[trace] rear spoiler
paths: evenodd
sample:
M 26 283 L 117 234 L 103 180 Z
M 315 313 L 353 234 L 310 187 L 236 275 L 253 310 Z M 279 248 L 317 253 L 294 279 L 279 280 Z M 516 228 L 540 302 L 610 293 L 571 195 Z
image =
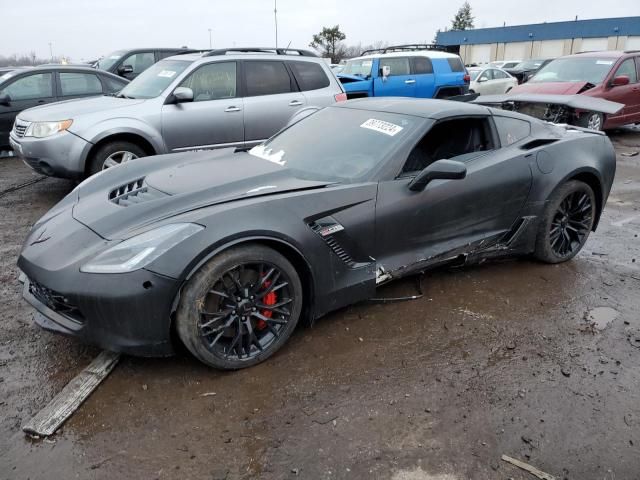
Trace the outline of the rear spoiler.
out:
M 536 94 L 530 93 L 508 94 L 500 95 L 482 95 L 470 102 L 487 106 L 510 107 L 516 104 L 528 103 L 541 104 L 549 104 L 565 106 L 573 109 L 608 114 L 614 114 L 624 108 L 624 104 L 587 96 L 583 95 L 570 95 Z

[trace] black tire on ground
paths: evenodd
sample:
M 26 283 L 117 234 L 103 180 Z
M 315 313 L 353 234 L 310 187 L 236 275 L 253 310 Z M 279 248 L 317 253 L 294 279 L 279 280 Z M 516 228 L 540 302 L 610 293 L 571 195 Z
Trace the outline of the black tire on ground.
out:
M 558 187 L 551 195 L 539 224 L 536 240 L 534 256 L 539 260 L 548 263 L 558 263 L 568 261 L 578 253 L 584 245 L 593 226 L 597 208 L 594 193 L 591 187 L 584 182 L 573 180 Z
M 249 244 L 232 248 L 217 255 L 203 265 L 187 283 L 182 292 L 176 315 L 176 330 L 182 342 L 195 357 L 204 363 L 218 369 L 232 370 L 248 367 L 264 361 L 282 347 L 294 330 L 301 314 L 303 301 L 303 288 L 298 274 L 293 266 L 284 256 L 272 249 L 258 244 Z M 251 306 L 258 305 L 256 314 L 264 315 L 265 296 L 258 293 L 267 291 L 272 282 L 259 282 L 266 289 L 258 288 L 254 291 L 255 301 L 244 306 L 237 302 L 236 294 L 224 288 L 230 288 L 244 296 L 243 302 L 248 301 L 249 295 L 258 284 L 255 279 L 277 278 L 272 285 L 287 283 L 278 292 L 277 304 L 287 303 L 273 312 L 286 311 L 288 315 L 270 314 L 268 323 L 253 316 Z M 256 342 L 265 342 L 260 350 L 247 334 L 246 323 L 240 320 L 240 315 L 247 315 L 246 319 L 252 326 L 251 332 L 256 335 Z M 238 331 L 237 325 L 243 333 L 236 347 L 232 346 Z M 217 315 L 220 323 L 205 327 Z M 275 267 L 276 272 L 269 277 L 266 272 Z M 257 271 L 259 264 L 266 265 L 266 270 Z M 218 290 L 230 295 L 217 295 Z
M 578 126 L 591 129 L 598 131 L 603 131 L 604 122 L 605 120 L 603 114 L 598 112 L 588 112 L 581 115 L 579 119 L 574 123 Z
M 105 162 L 113 155 L 120 156 L 121 158 L 120 152 L 127 152 L 132 154 L 133 158 L 138 158 L 147 156 L 147 152 L 140 146 L 134 143 L 126 141 L 114 141 L 105 144 L 98 148 L 90 160 L 88 175 L 92 175 L 99 172 L 105 168 Z

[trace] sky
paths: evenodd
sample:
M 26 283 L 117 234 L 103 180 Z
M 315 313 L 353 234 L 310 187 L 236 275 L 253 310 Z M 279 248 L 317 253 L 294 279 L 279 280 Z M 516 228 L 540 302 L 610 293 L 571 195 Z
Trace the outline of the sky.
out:
M 55 56 L 65 55 L 76 61 L 91 60 L 118 49 L 145 47 L 177 47 L 208 48 L 210 28 L 213 47 L 254 46 L 275 46 L 274 0 L 47 0 L 0 0 L 0 55 L 25 54 L 34 51 L 38 57 L 48 58 L 50 54 L 49 42 Z M 352 45 L 387 41 L 392 44 L 431 42 L 437 28 L 446 28 L 464 0 L 442 1 L 420 0 L 277 0 L 278 20 L 278 45 L 307 49 L 312 36 L 326 26 L 338 25 L 347 36 L 346 43 Z M 523 0 L 470 0 L 477 28 L 497 26 L 573 20 L 577 14 L 580 19 L 640 16 L 640 0 L 612 0 L 602 1 L 566 0 L 545 1 Z

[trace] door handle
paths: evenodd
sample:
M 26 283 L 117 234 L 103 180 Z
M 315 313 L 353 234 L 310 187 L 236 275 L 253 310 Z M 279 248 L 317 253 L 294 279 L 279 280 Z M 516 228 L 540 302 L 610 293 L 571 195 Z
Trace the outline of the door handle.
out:
M 238 107 L 233 106 L 229 106 L 223 111 L 228 112 L 238 112 L 242 110 Z
M 303 102 L 299 100 L 291 100 L 293 101 L 289 102 L 289 106 L 299 106 L 303 105 Z
M 409 80 L 405 80 L 405 82 L 403 83 L 408 84 L 414 84 L 415 82 L 415 80 L 411 79 Z

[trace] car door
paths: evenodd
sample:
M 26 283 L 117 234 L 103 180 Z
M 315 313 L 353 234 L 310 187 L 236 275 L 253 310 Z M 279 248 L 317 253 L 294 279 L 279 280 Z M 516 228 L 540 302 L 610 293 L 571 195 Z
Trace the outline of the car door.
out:
M 421 98 L 433 98 L 435 91 L 435 77 L 433 65 L 429 57 L 417 56 L 411 58 L 411 71 L 416 81 L 415 86 L 415 96 Z
M 243 102 L 239 95 L 238 84 L 238 63 L 234 61 L 219 61 L 202 65 L 193 71 L 178 85 L 193 90 L 193 102 L 188 102 L 162 105 L 162 133 L 167 148 L 172 151 L 215 148 L 231 146 L 242 146 L 244 141 Z
M 291 74 L 284 61 L 274 60 L 244 60 L 242 64 L 244 87 L 244 118 L 245 146 L 251 146 L 257 144 L 270 137 L 286 125 L 293 115 L 306 105 L 306 99 L 303 93 L 299 91 Z
M 54 82 L 54 75 L 52 71 L 36 72 L 23 74 L 10 79 L 0 88 L 0 97 L 8 95 L 8 101 L 0 105 L 0 144 L 4 145 L 8 145 L 8 138 L 15 118 L 22 110 L 56 101 Z
M 155 58 L 155 54 L 153 50 L 147 51 L 140 51 L 131 54 L 122 59 L 115 73 L 129 80 L 132 80 L 156 62 Z
M 502 94 L 506 92 L 510 87 L 512 88 L 513 86 L 511 78 L 507 73 L 497 69 L 491 69 L 493 77 L 493 87 L 492 89 L 494 94 Z
M 411 64 L 410 57 L 383 57 L 379 59 L 379 68 L 378 75 L 373 79 L 375 96 L 395 96 L 414 97 L 417 95 L 416 82 L 416 76 L 411 73 Z M 385 77 L 383 73 L 386 66 L 389 70 L 389 75 Z
M 617 113 L 608 116 L 608 124 L 622 125 L 631 122 L 635 116 L 634 113 L 640 107 L 639 102 L 640 92 L 638 88 L 638 76 L 634 58 L 630 57 L 622 61 L 612 72 L 605 81 L 604 91 L 602 98 L 615 102 L 621 103 L 625 105 L 623 109 Z M 626 75 L 629 79 L 629 84 L 614 86 L 612 83 L 614 78 Z
M 73 71 L 57 71 L 58 81 L 57 96 L 62 100 L 102 95 L 103 93 L 103 86 L 97 74 L 87 72 Z
M 494 94 L 493 75 L 493 69 L 486 69 L 478 75 L 476 92 L 482 95 Z
M 501 148 L 491 117 L 456 117 L 437 122 L 405 158 L 403 168 L 395 179 L 379 183 L 376 210 L 376 225 L 385 226 L 376 230 L 376 257 L 386 270 L 393 272 L 426 264 L 450 253 L 454 256 L 472 252 L 488 240 L 500 238 L 514 226 L 528 197 L 531 183 L 531 172 L 528 161 L 523 158 L 526 153 L 517 148 L 516 141 Z M 422 168 L 442 158 L 464 161 L 467 168 L 466 178 L 459 180 L 434 180 L 421 192 L 409 191 L 409 183 Z M 528 121 L 524 126 L 528 135 Z

